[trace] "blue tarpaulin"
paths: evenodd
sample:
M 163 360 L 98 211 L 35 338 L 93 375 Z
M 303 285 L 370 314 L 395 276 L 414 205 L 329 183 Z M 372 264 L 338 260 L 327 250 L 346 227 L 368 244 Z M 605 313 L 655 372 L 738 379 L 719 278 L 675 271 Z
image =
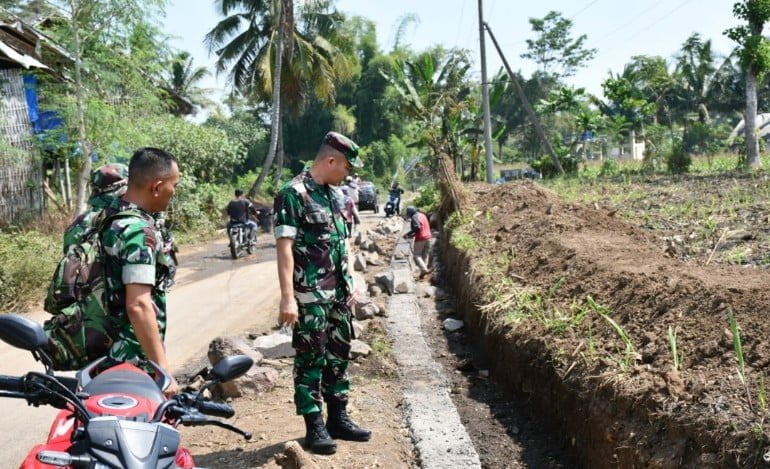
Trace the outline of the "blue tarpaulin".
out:
M 25 93 L 25 97 L 27 102 L 28 115 L 36 133 L 39 132 L 37 125 L 39 120 L 37 94 L 37 80 L 35 76 L 30 74 L 23 74 L 23 81 Z

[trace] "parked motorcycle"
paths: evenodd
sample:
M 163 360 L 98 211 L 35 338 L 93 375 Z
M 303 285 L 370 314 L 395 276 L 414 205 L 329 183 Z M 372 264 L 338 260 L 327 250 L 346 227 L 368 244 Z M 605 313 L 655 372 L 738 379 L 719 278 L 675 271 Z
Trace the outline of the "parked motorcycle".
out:
M 29 372 L 22 376 L 0 376 L 0 397 L 25 399 L 32 406 L 49 405 L 61 410 L 53 422 L 47 441 L 32 448 L 21 465 L 20 469 L 39 469 L 57 467 L 92 469 L 193 469 L 195 465 L 190 452 L 180 445 L 179 425 L 190 426 L 213 425 L 237 433 L 250 440 L 252 435 L 229 424 L 206 416 L 229 418 L 235 414 L 231 406 L 202 400 L 203 392 L 215 384 L 233 379 L 244 374 L 254 363 L 248 356 L 226 357 L 215 365 L 209 375 L 210 380 L 197 393 L 182 393 L 165 400 L 162 390 L 173 380 L 163 369 L 151 362 L 156 379 L 131 364 L 122 363 L 95 374 L 107 365 L 106 358 L 99 359 L 78 372 L 75 379 L 54 375 L 50 358 L 46 352 L 48 341 L 41 325 L 22 317 L 8 314 L 0 316 L 0 340 L 18 348 L 30 351 L 36 359 L 45 365 L 45 373 Z
M 241 251 L 246 250 L 247 254 L 252 254 L 253 250 L 256 245 L 256 229 L 253 235 L 250 235 L 250 228 L 246 225 L 242 223 L 233 223 L 228 227 L 229 246 L 232 259 L 237 259 Z
M 398 197 L 393 194 L 390 194 L 387 202 L 384 207 L 385 217 L 387 218 L 394 215 L 396 210 L 396 207 L 398 203 Z

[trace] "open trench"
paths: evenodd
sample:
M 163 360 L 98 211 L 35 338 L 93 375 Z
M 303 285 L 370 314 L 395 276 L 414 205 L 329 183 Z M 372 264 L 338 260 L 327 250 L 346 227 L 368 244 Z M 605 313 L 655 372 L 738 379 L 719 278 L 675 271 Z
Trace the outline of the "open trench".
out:
M 473 287 L 453 285 L 450 275 L 455 271 L 442 267 L 447 263 L 435 256 L 436 272 L 433 282 L 417 281 L 410 293 L 393 295 L 390 300 L 389 332 L 394 341 L 393 351 L 400 371 L 404 403 L 403 410 L 410 428 L 420 468 L 468 467 L 501 468 L 583 468 L 571 445 L 532 403 L 529 394 L 512 392 L 497 378 L 490 379 L 489 371 L 497 357 L 488 355 L 488 350 L 480 344 L 485 340 L 481 331 L 472 326 L 452 332 L 445 330 L 441 323 L 447 318 L 467 319 L 473 313 L 457 309 L 462 299 L 448 292 L 463 292 Z M 402 240 L 396 247 L 391 268 L 411 278 L 410 267 L 402 258 L 408 257 L 408 244 Z M 443 252 L 438 243 L 434 255 Z

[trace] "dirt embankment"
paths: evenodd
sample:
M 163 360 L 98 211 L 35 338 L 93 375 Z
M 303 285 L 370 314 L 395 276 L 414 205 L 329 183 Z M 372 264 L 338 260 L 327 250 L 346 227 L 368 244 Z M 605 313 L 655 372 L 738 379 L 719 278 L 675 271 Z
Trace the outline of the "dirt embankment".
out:
M 762 467 L 768 439 L 766 394 L 763 377 L 770 362 L 770 292 L 770 272 L 734 267 L 711 267 L 676 260 L 657 245 L 654 236 L 618 218 L 613 212 L 560 202 L 553 193 L 530 182 L 500 186 L 472 185 L 464 218 L 450 221 L 441 247 L 448 280 L 460 296 L 460 308 L 479 346 L 494 359 L 490 375 L 513 392 L 525 394 L 590 467 Z M 731 310 L 741 331 L 745 369 L 741 372 L 746 384 L 741 382 L 734 338 L 727 324 Z

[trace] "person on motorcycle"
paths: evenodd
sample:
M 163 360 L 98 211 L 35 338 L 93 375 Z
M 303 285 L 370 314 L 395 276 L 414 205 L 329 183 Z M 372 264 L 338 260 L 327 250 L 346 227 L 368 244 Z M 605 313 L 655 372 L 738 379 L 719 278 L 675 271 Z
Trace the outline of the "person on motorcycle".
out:
M 257 227 L 257 223 L 251 219 L 249 215 L 258 216 L 256 208 L 249 200 L 245 198 L 241 189 L 236 189 L 234 193 L 235 195 L 235 199 L 230 201 L 227 207 L 227 212 L 230 219 L 227 226 L 228 230 L 235 224 L 245 224 L 249 229 L 249 239 L 253 241 L 256 237 Z
M 398 182 L 393 182 L 389 190 L 389 196 L 395 200 L 395 212 L 396 214 L 400 213 L 400 206 L 401 196 L 404 192 L 404 190 L 400 188 Z

